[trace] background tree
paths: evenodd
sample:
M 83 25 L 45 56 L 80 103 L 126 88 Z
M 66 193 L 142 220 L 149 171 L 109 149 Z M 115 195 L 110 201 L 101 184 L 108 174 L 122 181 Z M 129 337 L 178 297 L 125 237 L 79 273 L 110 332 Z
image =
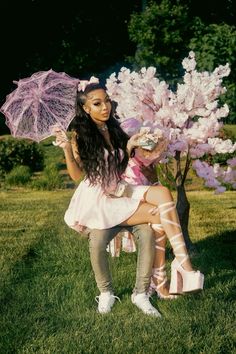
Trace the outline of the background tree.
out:
M 226 101 L 230 108 L 230 113 L 226 120 L 227 123 L 236 123 L 236 57 L 236 27 L 225 23 L 205 25 L 199 18 L 196 18 L 193 26 L 194 34 L 189 43 L 189 48 L 195 52 L 199 70 L 203 71 L 204 70 L 212 71 L 217 65 L 222 65 L 226 62 L 230 63 L 231 71 L 230 76 L 226 78 L 225 83 L 227 90 L 226 95 L 222 96 L 221 101 Z
M 187 51 L 187 44 L 192 37 L 191 24 L 191 19 L 188 14 L 188 6 L 178 1 L 174 2 L 169 0 L 163 0 L 159 3 L 149 2 L 146 6 L 143 12 L 135 13 L 131 14 L 131 19 L 128 25 L 128 28 L 131 41 L 136 42 L 137 49 L 133 58 L 130 58 L 134 69 L 140 69 L 141 67 L 156 66 L 158 74 L 162 79 L 165 78 L 169 83 L 173 82 L 177 82 L 179 75 L 180 64 L 180 59 L 184 57 Z
M 123 129 L 130 135 L 134 134 L 145 128 L 151 133 L 150 139 L 161 137 L 156 149 L 151 153 L 144 153 L 136 152 L 144 165 L 157 164 L 164 177 L 160 179 L 170 185 L 177 191 L 177 208 L 186 243 L 189 248 L 193 248 L 188 229 L 190 207 L 185 188 L 186 179 L 191 167 L 197 172 L 198 176 L 204 179 L 206 187 L 215 189 L 216 193 L 225 192 L 227 183 L 236 189 L 236 160 L 235 156 L 236 144 L 229 139 L 222 139 L 221 134 L 224 118 L 228 116 L 229 110 L 227 104 L 219 105 L 219 97 L 226 92 L 222 80 L 230 74 L 229 64 L 219 66 L 211 72 L 196 70 L 195 52 L 190 52 L 188 57 L 182 61 L 184 76 L 177 85 L 177 89 L 173 91 L 165 81 L 159 81 L 155 67 L 142 68 L 137 72 L 123 67 L 116 76 L 114 72 L 107 81 L 108 92 L 111 98 L 117 102 L 117 113 L 120 118 Z M 217 154 L 223 155 L 227 153 L 229 154 L 222 164 L 215 164 L 212 158 Z M 163 139 L 169 143 L 164 156 L 160 155 L 159 145 L 161 149 Z
M 227 102 L 230 107 L 230 113 L 226 122 L 236 123 L 236 99 L 235 101 L 236 81 L 236 28 L 234 25 L 225 23 L 216 23 L 206 24 L 201 18 L 196 16 L 192 8 L 190 12 L 190 6 L 194 1 L 190 2 L 164 0 L 157 2 L 149 1 L 143 12 L 132 14 L 128 27 L 131 41 L 135 42 L 137 46 L 136 52 L 133 58 L 130 58 L 134 69 L 139 69 L 142 67 L 155 66 L 160 78 L 165 80 L 174 87 L 184 73 L 180 63 L 192 48 L 196 54 L 199 70 L 211 70 L 218 65 L 228 62 L 231 68 L 231 73 L 225 82 L 227 89 L 227 96 L 221 98 Z

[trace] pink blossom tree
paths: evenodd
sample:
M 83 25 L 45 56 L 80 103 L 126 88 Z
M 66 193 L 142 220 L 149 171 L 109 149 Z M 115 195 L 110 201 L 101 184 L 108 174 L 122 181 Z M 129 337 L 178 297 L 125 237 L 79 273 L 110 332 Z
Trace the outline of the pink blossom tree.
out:
M 193 247 L 188 230 L 190 205 L 186 194 L 185 183 L 187 175 L 191 167 L 195 170 L 197 175 L 205 180 L 205 186 L 215 189 L 215 193 L 221 193 L 226 190 L 225 183 L 229 184 L 236 189 L 236 158 L 227 160 L 227 166 L 222 167 L 218 164 L 210 165 L 203 157 L 217 154 L 234 153 L 236 149 L 236 144 L 229 139 L 224 140 L 220 136 L 220 132 L 223 125 L 223 119 L 230 113 L 227 104 L 219 106 L 219 97 L 227 91 L 222 84 L 223 78 L 229 75 L 230 71 L 229 64 L 219 66 L 212 72 L 197 72 L 196 67 L 195 52 L 191 52 L 182 62 L 185 72 L 182 83 L 178 84 L 174 92 L 165 81 L 160 81 L 156 76 L 156 71 L 154 67 L 143 68 L 138 72 L 123 67 L 118 74 L 114 73 L 108 78 L 106 84 L 110 97 L 117 102 L 117 113 L 120 118 L 123 129 L 130 135 L 134 134 L 145 128 L 152 132 L 161 130 L 168 142 L 166 152 L 160 156 L 150 153 L 145 160 L 146 165 L 150 163 L 159 164 L 163 176 L 173 185 L 177 192 L 177 208 L 186 242 L 189 248 Z

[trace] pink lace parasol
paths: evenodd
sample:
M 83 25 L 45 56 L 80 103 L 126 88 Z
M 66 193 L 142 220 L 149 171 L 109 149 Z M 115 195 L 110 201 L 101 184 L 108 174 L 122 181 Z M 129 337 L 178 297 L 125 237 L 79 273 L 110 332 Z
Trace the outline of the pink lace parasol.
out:
M 73 78 L 63 72 L 58 73 L 52 70 L 47 71 L 35 72 L 31 77 L 25 78 L 15 82 L 18 86 L 15 90 L 6 97 L 6 100 L 0 110 L 5 115 L 6 123 L 14 137 L 28 138 L 38 142 L 52 135 L 52 126 L 56 125 L 65 131 L 76 114 L 76 102 L 77 90 L 79 79 Z

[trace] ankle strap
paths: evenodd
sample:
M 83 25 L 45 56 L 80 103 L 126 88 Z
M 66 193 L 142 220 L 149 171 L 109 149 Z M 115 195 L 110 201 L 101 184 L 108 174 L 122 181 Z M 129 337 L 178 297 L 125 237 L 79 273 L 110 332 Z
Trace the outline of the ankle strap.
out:
M 164 270 L 166 266 L 164 262 L 164 264 L 162 266 L 153 268 L 152 270 L 152 274 L 161 273 L 166 273 L 166 271 Z
M 189 255 L 181 254 L 178 255 L 186 256 L 179 262 L 178 260 L 180 266 L 181 265 L 189 258 Z
M 175 206 L 175 202 L 173 201 L 165 203 L 159 205 L 158 207 L 159 209 L 165 206 L 171 206 L 169 205 L 174 206 Z
M 162 225 L 163 224 L 157 224 L 149 223 L 149 224 L 152 228 L 154 231 L 164 231 L 164 229 Z
M 155 248 L 161 250 L 165 252 L 165 247 L 163 247 L 157 244 L 166 238 L 166 235 L 164 235 L 158 238 L 156 238 L 155 243 Z

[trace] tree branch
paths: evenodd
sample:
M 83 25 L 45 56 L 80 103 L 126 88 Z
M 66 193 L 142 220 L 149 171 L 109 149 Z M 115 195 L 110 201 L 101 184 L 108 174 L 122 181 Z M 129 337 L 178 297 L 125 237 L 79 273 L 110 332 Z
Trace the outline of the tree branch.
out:
M 189 151 L 188 149 L 188 153 L 187 153 L 185 166 L 182 179 L 182 185 L 184 185 L 188 172 L 190 168 L 191 162 L 190 153 L 189 155 Z
M 181 165 L 181 161 L 180 157 L 181 155 L 180 151 L 177 151 L 175 157 L 175 163 L 176 161 L 175 168 L 176 166 L 175 171 L 176 171 L 175 175 L 175 178 L 176 186 L 182 185 L 182 178 Z

